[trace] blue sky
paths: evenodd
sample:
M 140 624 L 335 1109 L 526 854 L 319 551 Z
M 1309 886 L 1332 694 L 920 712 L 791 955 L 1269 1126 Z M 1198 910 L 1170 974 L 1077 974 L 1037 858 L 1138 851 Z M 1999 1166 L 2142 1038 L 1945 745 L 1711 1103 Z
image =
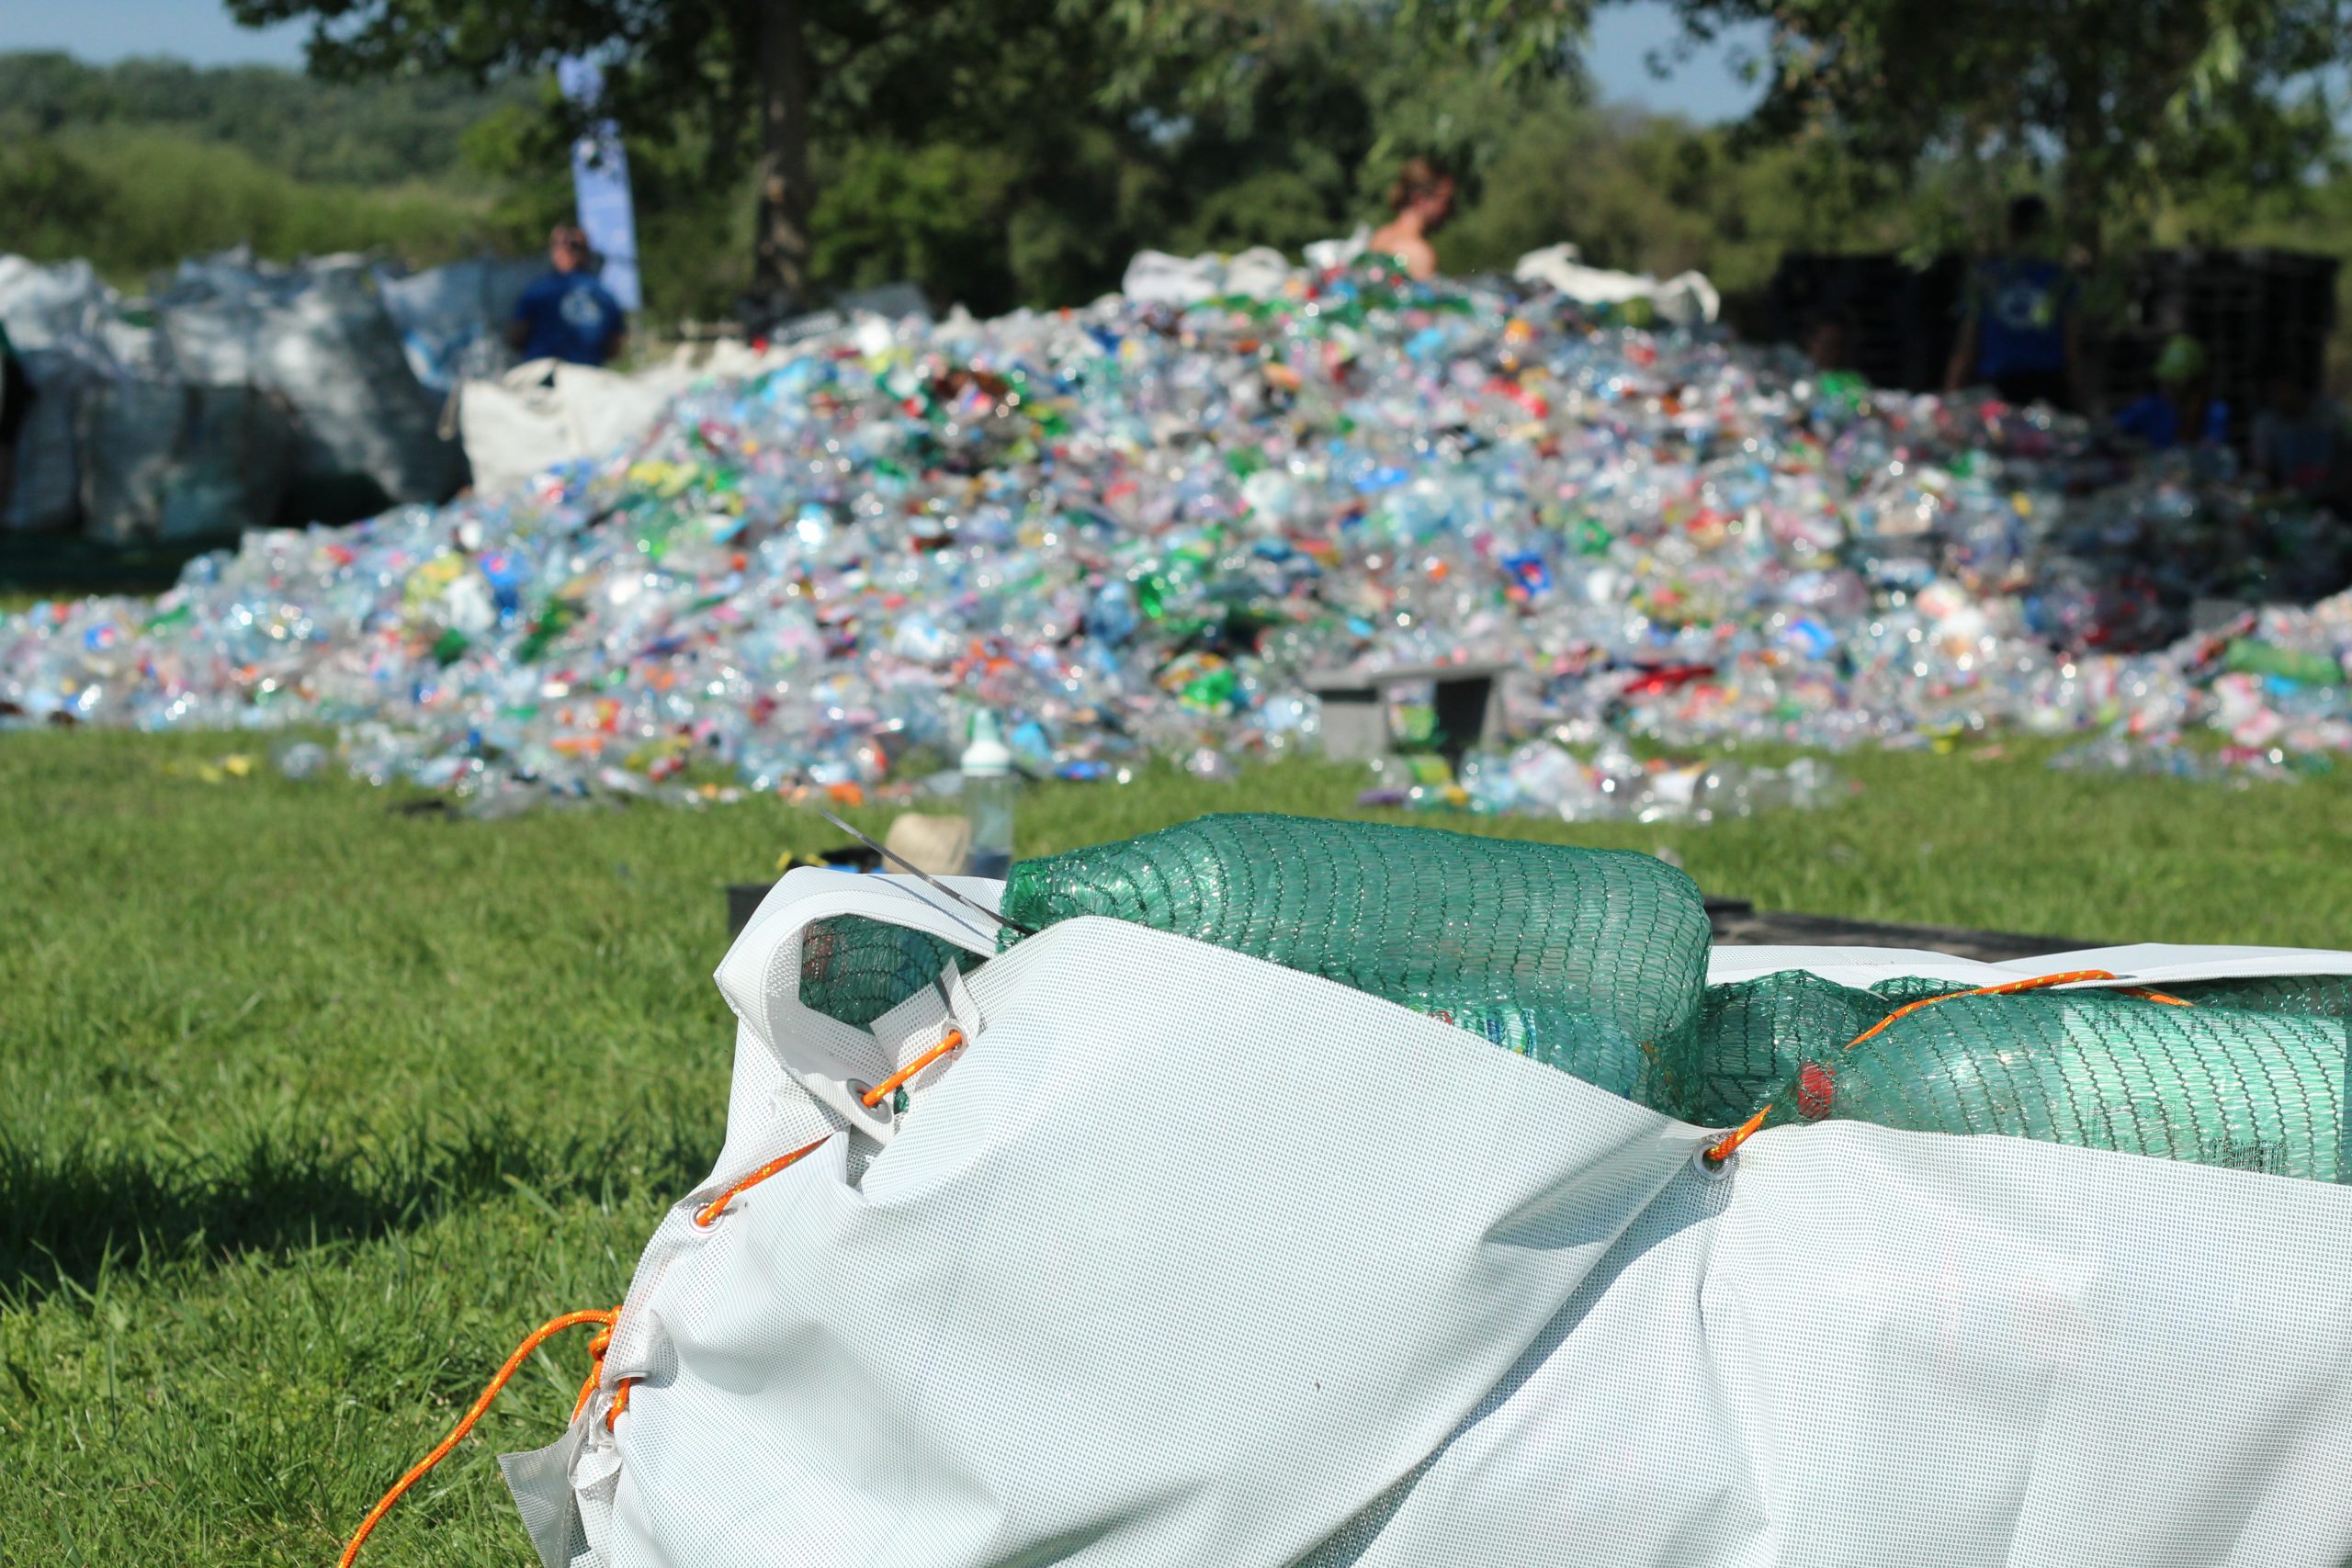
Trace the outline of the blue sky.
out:
M 168 55 L 207 64 L 251 62 L 299 65 L 305 28 L 300 24 L 256 32 L 237 28 L 214 0 L 13 0 L 0 7 L 0 50 L 53 49 L 101 62 L 130 54 Z M 1718 121 L 1745 110 L 1755 95 L 1736 81 L 1720 51 L 1680 68 L 1667 81 L 1657 81 L 1645 68 L 1645 55 L 1672 39 L 1676 28 L 1669 10 L 1657 0 L 1604 8 L 1596 24 L 1589 56 L 1590 69 L 1606 98 Z

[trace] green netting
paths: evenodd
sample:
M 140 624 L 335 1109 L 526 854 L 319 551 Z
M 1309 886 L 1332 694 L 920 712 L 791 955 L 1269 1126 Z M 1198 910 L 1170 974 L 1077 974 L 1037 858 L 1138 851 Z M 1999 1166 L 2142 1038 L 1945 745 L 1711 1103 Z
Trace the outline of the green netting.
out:
M 2166 987 L 2167 993 L 2200 1006 L 2235 1007 L 2285 1014 L 2339 1019 L 2352 1018 L 2352 976 L 2286 976 L 2205 982 Z
M 1437 1016 L 1623 1094 L 1652 1100 L 1651 1059 L 1685 1053 L 1697 1021 L 1711 931 L 1697 887 L 1682 874 L 1648 855 L 1478 838 L 1425 829 L 1252 814 L 1213 816 L 1159 832 L 1015 865 L 1002 910 L 1033 929 L 1080 915 L 1108 916 L 1192 937 L 1325 977 Z
M 1842 1045 L 1884 1018 L 1898 1003 L 1869 991 L 1854 989 L 1798 970 L 1706 988 L 1700 1024 L 1686 1053 L 1662 1064 L 1661 1096 L 1653 1106 L 1702 1126 L 1726 1127 L 1739 1123 L 1770 1099 L 1797 1066 L 1804 1054 Z M 1955 988 L 1938 983 L 1937 995 Z
M 1992 997 L 1958 996 L 1905 1016 L 1850 1050 L 1842 1039 L 1787 1043 L 1792 1063 L 1769 1100 L 1773 1123 L 1849 1118 L 1913 1131 L 2003 1134 L 2330 1181 L 2352 1179 L 2344 1141 L 2347 1061 L 2346 1024 L 2337 1018 L 2210 1004 L 2174 1008 L 2114 991 L 2051 991 Z M 1820 984 L 1809 976 L 1776 976 L 1749 986 L 1811 992 Z M 1856 1006 L 1883 1005 L 1883 998 L 1855 991 Z
M 810 922 L 803 936 L 799 999 L 807 1008 L 849 1023 L 865 1027 L 933 981 L 951 960 L 966 972 L 982 961 L 979 956 L 935 936 L 857 916 L 839 916 Z
M 1003 912 L 1033 929 L 1084 914 L 1123 919 L 1253 954 L 1411 1007 L 1695 1124 L 1728 1128 L 1762 1107 L 1776 1124 L 1846 1117 L 1912 1131 L 1997 1134 L 2325 1180 L 2352 1180 L 2346 1131 L 2352 976 L 2212 981 L 2171 987 L 2186 1009 L 2103 989 L 1963 997 L 1952 982 L 1906 976 L 1859 990 L 1800 971 L 1705 987 L 1709 924 L 1690 879 L 1649 856 L 1475 838 L 1431 829 L 1236 814 L 1014 866 Z M 863 1026 L 927 985 L 952 961 L 967 969 L 979 960 L 943 940 L 855 916 L 815 922 L 805 941 L 799 994 L 807 1006 Z M 1939 999 L 1848 1047 L 1906 1002 Z

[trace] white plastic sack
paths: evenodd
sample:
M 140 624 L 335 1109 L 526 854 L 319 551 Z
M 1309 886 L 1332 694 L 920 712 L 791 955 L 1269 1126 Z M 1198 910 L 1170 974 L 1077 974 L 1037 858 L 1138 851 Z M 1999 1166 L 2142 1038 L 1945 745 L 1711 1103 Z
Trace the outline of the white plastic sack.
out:
M 1267 246 L 1253 246 L 1231 256 L 1226 263 L 1222 292 L 1259 299 L 1280 297 L 1298 275 L 1298 270 L 1278 251 Z
M 466 380 L 493 378 L 512 367 L 514 358 L 503 337 L 522 294 L 547 267 L 539 258 L 505 259 L 479 256 L 402 276 L 378 274 L 380 297 L 401 335 L 405 355 L 421 384 L 442 392 Z
M 1302 249 L 1306 267 L 1320 272 L 1345 267 L 1360 257 L 1367 248 L 1373 231 L 1369 225 L 1362 225 L 1346 237 L 1312 242 Z
M 1283 293 L 1300 274 L 1288 259 L 1272 247 L 1255 246 L 1231 255 L 1210 252 L 1188 259 L 1148 249 L 1134 255 L 1122 280 L 1122 292 L 1131 300 L 1183 306 L 1227 295 L 1268 299 Z
M 286 302 L 262 310 L 258 345 L 261 384 L 280 393 L 295 412 L 302 434 L 300 471 L 311 477 L 359 473 L 371 477 L 396 501 L 439 501 L 464 482 L 462 453 L 438 433 L 439 401 L 419 384 L 408 363 L 397 332 L 362 269 L 351 266 L 313 270 L 311 284 Z
M 1622 305 L 1636 299 L 1648 299 L 1660 319 L 1682 326 L 1715 321 L 1720 311 L 1720 294 L 1704 276 L 1692 270 L 1661 282 L 1657 277 L 1582 265 L 1577 246 L 1563 243 L 1524 254 L 1514 266 L 1514 278 L 1524 283 L 1543 283 L 1581 303 L 1591 305 Z
M 560 463 L 602 457 L 643 437 L 693 374 L 681 361 L 628 375 L 547 359 L 521 365 L 499 379 L 466 382 L 459 394 L 458 429 L 476 489 L 487 494 L 507 490 Z
M 247 295 L 208 295 L 174 303 L 159 310 L 159 327 L 173 376 L 185 380 L 208 383 L 251 385 L 266 381 L 267 373 L 262 352 L 264 300 Z
M 1128 299 L 1142 303 L 1162 303 L 1185 307 L 1214 297 L 1219 292 L 1223 276 L 1222 259 L 1213 255 L 1186 258 L 1147 249 L 1135 254 L 1122 277 L 1121 291 Z
M 102 321 L 114 310 L 119 299 L 86 260 L 43 265 L 17 254 L 0 254 L 0 320 L 18 351 L 73 346 L 99 338 Z
M 267 395 L 252 388 L 123 378 L 89 383 L 82 391 L 76 416 L 79 449 L 91 457 L 84 467 L 82 500 L 85 533 L 110 543 L 214 537 L 272 525 L 288 478 L 292 436 L 283 413 Z
M 192 382 L 250 386 L 276 393 L 291 411 L 300 431 L 297 468 L 305 479 L 366 475 L 398 501 L 436 501 L 453 491 L 464 479 L 461 452 L 438 432 L 439 400 L 419 384 L 364 258 L 326 257 L 289 267 L 255 263 L 243 248 L 185 262 L 157 292 L 158 310 L 173 376 Z
M 986 926 L 883 879 L 795 871 L 771 897 L 719 971 L 740 1028 L 727 1141 L 712 1177 L 665 1217 L 640 1260 L 589 1407 L 559 1443 L 504 1462 L 526 1526 L 548 1565 L 988 1565 L 1055 1562 L 1231 1568 L 1457 1568 L 1461 1564 L 2208 1565 L 2340 1567 L 2352 1551 L 2352 1191 L 2314 1183 L 2003 1139 L 1906 1134 L 1845 1122 L 1765 1131 L 1720 1171 L 1695 1159 L 1712 1137 L 1400 1007 L 1250 958 L 1110 919 L 1070 919 L 859 1031 L 797 1005 L 801 933 L 820 915 L 889 917 L 986 952 Z M 913 1079 L 903 1116 L 842 1099 L 935 1042 L 952 1022 L 968 1043 Z M 831 1133 L 816 1154 L 741 1192 L 707 1229 L 692 1214 L 763 1163 Z

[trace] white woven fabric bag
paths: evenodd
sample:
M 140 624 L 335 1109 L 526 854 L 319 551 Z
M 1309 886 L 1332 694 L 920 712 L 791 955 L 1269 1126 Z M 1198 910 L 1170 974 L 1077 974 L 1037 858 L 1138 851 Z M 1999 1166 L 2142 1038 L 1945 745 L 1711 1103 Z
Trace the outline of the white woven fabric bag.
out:
M 1222 950 L 1104 919 L 1069 920 L 859 1032 L 798 1006 L 800 937 L 812 919 L 859 912 L 990 951 L 988 922 L 884 878 L 792 874 L 730 952 L 718 978 L 741 1020 L 726 1146 L 710 1179 L 656 1230 L 623 1305 L 596 1397 L 558 1444 L 503 1461 L 526 1525 L 548 1568 L 955 1568 L 1063 1562 L 1172 1568 L 1461 1568 L 1461 1564 L 2343 1566 L 2352 1552 L 2352 1190 L 1993 1137 L 1905 1134 L 1847 1122 L 1765 1130 L 1718 1171 L 1695 1159 L 1711 1136 L 1375 998 Z M 908 1111 L 865 1111 L 856 1097 L 953 1029 L 967 1043 L 910 1082 Z M 831 1134 L 818 1152 L 739 1193 L 707 1226 L 694 1213 L 763 1163 Z

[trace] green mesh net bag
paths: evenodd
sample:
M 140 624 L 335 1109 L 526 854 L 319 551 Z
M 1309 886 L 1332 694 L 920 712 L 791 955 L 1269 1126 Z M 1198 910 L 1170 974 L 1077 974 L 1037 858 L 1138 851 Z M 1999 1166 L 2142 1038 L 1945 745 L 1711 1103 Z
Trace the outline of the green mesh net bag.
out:
M 2119 991 L 2086 991 L 1952 996 L 1898 1017 L 1860 1043 L 1776 1041 L 1787 1070 L 1766 1103 L 1771 1124 L 1847 1118 L 1911 1131 L 2015 1135 L 2064 1144 L 2329 1181 L 2352 1179 L 2344 1137 L 2348 1043 L 2343 1019 L 2307 1012 L 2218 1005 L 2170 1006 Z M 1748 983 L 1812 998 L 1804 1007 L 1826 1007 L 1815 977 L 1789 975 Z M 1852 991 L 1856 1017 L 1887 998 Z
M 1324 977 L 1442 1018 L 1505 1046 L 1635 1099 L 1655 1099 L 1654 1063 L 1686 1053 L 1698 1016 L 1711 932 L 1699 892 L 1687 876 L 1649 855 L 1479 838 L 1417 828 L 1253 814 L 1216 815 L 1156 833 L 1015 864 L 1001 908 L 1008 918 L 1036 930 L 1079 915 L 1108 916 L 1197 939 Z
M 982 958 L 941 938 L 858 916 L 841 916 L 812 921 L 803 935 L 798 998 L 809 1010 L 865 1028 L 937 978 L 951 961 L 968 973 Z
M 1659 1097 L 1653 1106 L 1701 1126 L 1729 1127 L 1743 1121 L 1771 1098 L 1798 1066 L 1804 1053 L 1840 1047 L 1883 1020 L 1898 1004 L 1871 992 L 1845 987 L 1806 972 L 1795 971 L 1706 987 L 1700 1021 L 1686 1050 L 1661 1062 Z
M 2352 976 L 2328 975 L 2321 976 L 2264 977 L 2202 982 L 2169 987 L 2170 993 L 2199 1006 L 2231 1007 L 2310 1017 L 2352 1019 Z

